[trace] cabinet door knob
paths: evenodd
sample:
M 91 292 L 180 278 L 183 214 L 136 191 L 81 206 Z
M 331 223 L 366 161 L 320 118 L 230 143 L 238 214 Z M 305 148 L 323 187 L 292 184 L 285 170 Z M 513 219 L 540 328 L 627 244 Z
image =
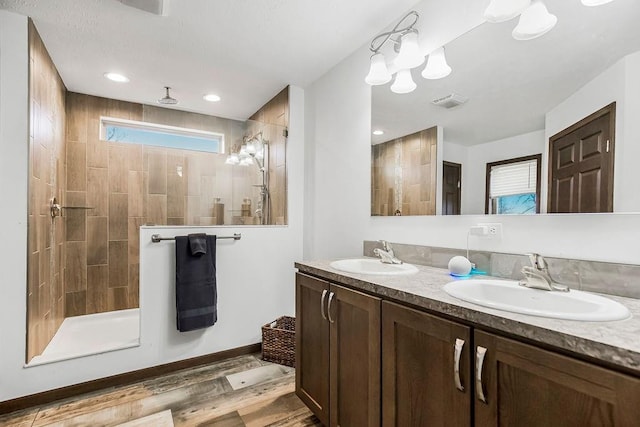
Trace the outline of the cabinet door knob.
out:
M 484 361 L 487 349 L 481 346 L 477 346 L 476 353 L 476 393 L 478 400 L 479 400 L 486 404 L 487 401 L 483 387 L 483 382 L 482 378 Z
M 324 306 L 325 308 L 324 300 L 325 302 L 326 296 L 328 291 L 325 288 L 322 293 L 320 305 L 322 318 L 325 320 L 328 320 L 326 316 Z
M 454 380 L 456 388 L 460 391 L 464 392 L 464 387 L 461 381 L 460 374 L 460 363 L 461 355 L 465 342 L 464 340 L 457 338 L 454 347 Z
M 328 319 L 330 323 L 334 323 L 335 321 L 335 320 L 331 318 L 331 307 L 334 296 L 335 298 L 335 293 L 330 291 L 328 303 L 327 312 Z

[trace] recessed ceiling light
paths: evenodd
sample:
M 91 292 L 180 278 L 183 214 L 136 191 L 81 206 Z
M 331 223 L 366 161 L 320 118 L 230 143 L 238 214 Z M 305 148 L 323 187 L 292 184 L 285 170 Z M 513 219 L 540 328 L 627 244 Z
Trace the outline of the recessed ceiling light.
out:
M 208 94 L 203 96 L 203 99 L 210 102 L 217 102 L 221 100 L 220 96 L 219 96 L 215 94 Z
M 385 134 L 384 133 L 384 131 L 380 130 L 374 130 L 372 133 L 377 136 Z
M 131 81 L 125 76 L 121 74 L 112 72 L 106 72 L 108 73 L 104 73 L 104 77 L 115 82 L 124 83 Z

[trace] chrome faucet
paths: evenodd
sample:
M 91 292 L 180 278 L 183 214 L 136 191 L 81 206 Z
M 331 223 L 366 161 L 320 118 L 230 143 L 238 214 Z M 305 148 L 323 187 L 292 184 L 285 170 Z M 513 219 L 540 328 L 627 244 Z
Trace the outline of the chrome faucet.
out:
M 525 277 L 524 279 L 519 281 L 519 284 L 526 287 L 550 291 L 558 291 L 567 292 L 571 289 L 567 286 L 556 283 L 551 279 L 546 262 L 542 256 L 534 253 L 529 253 L 528 256 L 532 266 L 524 266 L 521 271 Z
M 397 258 L 396 258 L 393 250 L 391 246 L 388 241 L 383 240 L 378 241 L 382 244 L 383 249 L 377 248 L 374 249 L 374 254 L 380 257 L 382 263 L 393 264 L 402 264 L 403 262 Z

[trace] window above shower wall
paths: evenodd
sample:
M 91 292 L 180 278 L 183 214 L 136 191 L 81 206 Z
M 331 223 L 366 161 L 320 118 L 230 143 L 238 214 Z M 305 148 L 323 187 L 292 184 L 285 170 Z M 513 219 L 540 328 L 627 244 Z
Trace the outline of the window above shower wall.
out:
M 210 132 L 193 129 L 136 121 L 104 117 L 100 117 L 100 139 L 105 141 L 114 142 L 131 143 L 186 150 L 216 153 L 224 153 L 224 133 Z
M 125 218 L 123 194 L 127 195 L 127 221 L 135 220 L 138 225 L 183 225 L 188 226 L 237 225 L 286 225 L 286 157 L 287 89 L 252 117 L 258 120 L 240 121 L 152 106 L 129 103 L 70 93 L 67 100 L 71 123 L 87 123 L 87 157 L 83 171 L 77 171 L 79 175 L 96 178 L 91 181 L 92 187 L 87 195 L 87 205 L 108 205 L 109 214 Z M 242 149 L 251 139 L 261 150 L 246 157 L 245 161 L 234 165 L 227 161 L 231 154 L 242 154 Z M 109 181 L 109 188 L 97 185 L 101 177 Z M 120 203 L 110 203 L 114 199 L 123 199 Z M 93 155 L 106 151 L 106 156 Z

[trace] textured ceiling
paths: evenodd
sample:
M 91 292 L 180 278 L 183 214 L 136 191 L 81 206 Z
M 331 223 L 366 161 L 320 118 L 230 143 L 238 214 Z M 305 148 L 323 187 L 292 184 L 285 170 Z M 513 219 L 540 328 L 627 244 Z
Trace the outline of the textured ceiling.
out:
M 126 5 L 117 0 L 0 0 L 0 8 L 31 16 L 69 90 L 89 94 L 144 103 L 153 103 L 164 95 L 162 86 L 172 86 L 172 96 L 181 101 L 177 108 L 236 119 L 245 119 L 288 84 L 304 87 L 314 81 L 371 38 L 414 4 L 413 0 L 164 0 L 165 16 L 159 16 Z M 103 79 L 103 72 L 118 71 L 132 79 L 129 84 L 117 84 Z M 202 100 L 202 95 L 212 92 L 221 96 L 223 101 L 213 104 Z

